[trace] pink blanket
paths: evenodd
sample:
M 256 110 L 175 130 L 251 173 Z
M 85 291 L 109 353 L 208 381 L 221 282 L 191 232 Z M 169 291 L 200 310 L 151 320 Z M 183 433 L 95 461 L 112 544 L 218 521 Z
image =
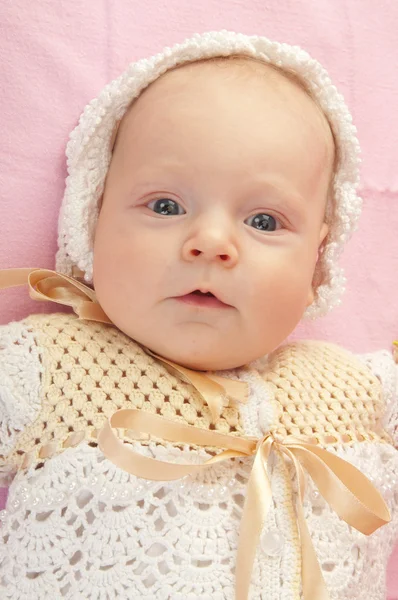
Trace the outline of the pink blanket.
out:
M 130 61 L 154 52 L 197 31 L 227 29 L 264 35 L 304 46 L 327 67 L 344 94 L 353 114 L 363 149 L 362 191 L 365 202 L 364 216 L 344 258 L 348 279 L 348 289 L 343 305 L 323 321 L 302 326 L 297 334 L 332 340 L 356 351 L 367 351 L 390 346 L 393 338 L 398 336 L 397 272 L 398 268 L 398 182 L 396 133 L 398 129 L 398 49 L 396 34 L 398 27 L 398 4 L 385 0 L 253 0 L 170 0 L 163 2 L 124 0 L 57 0 L 37 0 L 33 2 L 14 0 L 0 3 L 1 132 L 0 159 L 0 268 L 15 266 L 52 266 L 56 242 L 56 220 L 63 191 L 65 174 L 64 148 L 69 131 L 73 128 L 83 107 L 109 79 L 117 75 Z M 29 301 L 22 289 L 0 293 L 0 324 L 49 307 Z M 392 562 L 390 572 L 390 598 L 398 598 L 398 555 Z

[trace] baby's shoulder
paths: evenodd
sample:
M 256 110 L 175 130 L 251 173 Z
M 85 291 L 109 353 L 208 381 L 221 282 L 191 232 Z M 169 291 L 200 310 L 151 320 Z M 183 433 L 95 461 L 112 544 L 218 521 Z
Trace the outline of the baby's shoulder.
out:
M 85 339 L 104 336 L 108 332 L 111 337 L 126 336 L 112 325 L 95 321 L 81 319 L 74 313 L 55 312 L 47 314 L 36 314 L 28 316 L 20 322 L 38 331 L 43 331 L 47 335 L 56 339 L 62 334 L 74 337 L 76 334 L 81 340 Z
M 372 370 L 372 364 L 365 356 L 357 355 L 335 344 L 319 341 L 297 341 L 280 347 L 268 357 L 261 374 L 278 409 L 279 419 L 283 433 L 302 434 L 320 436 L 337 434 L 352 436 L 384 438 L 383 417 L 386 411 L 386 400 L 381 379 L 378 374 Z M 378 361 L 388 361 L 387 354 L 379 352 Z
M 364 359 L 373 355 L 358 355 L 336 344 L 329 342 L 310 340 L 302 340 L 282 345 L 275 351 L 268 356 L 264 375 L 271 378 L 281 373 L 289 379 L 304 378 L 311 376 L 319 380 L 327 379 L 333 382 L 343 379 L 349 383 L 354 379 L 366 380 L 369 385 L 378 384 L 376 377 L 372 370 L 371 361 Z
M 71 353 L 76 356 L 87 351 L 93 357 L 105 351 L 113 355 L 129 352 L 135 353 L 139 348 L 138 344 L 124 334 L 114 326 L 103 323 L 79 319 L 75 314 L 61 313 L 52 313 L 50 314 L 33 314 L 20 321 L 16 321 L 0 326 L 0 350 L 14 352 L 16 347 L 20 355 L 33 352 L 33 348 L 37 348 L 38 353 L 49 352 L 53 357 Z
M 84 440 L 90 444 L 108 417 L 120 408 L 139 408 L 156 411 L 155 404 L 162 391 L 156 387 L 157 382 L 164 391 L 163 397 L 167 394 L 172 395 L 173 378 L 171 374 L 166 381 L 156 360 L 145 352 L 140 346 L 112 325 L 80 320 L 74 314 L 55 313 L 51 314 L 32 315 L 23 320 L 0 327 L 0 481 L 7 477 L 4 465 L 9 473 L 36 463 L 43 458 L 49 458 Z
M 272 380 L 281 376 L 296 383 L 301 379 L 314 379 L 321 385 L 328 381 L 331 386 L 337 386 L 344 389 L 347 385 L 365 389 L 375 394 L 379 394 L 381 390 L 389 399 L 396 387 L 398 371 L 392 352 L 384 349 L 368 353 L 354 353 L 336 344 L 330 342 L 305 340 L 291 343 L 281 346 L 267 358 L 263 372 L 265 378 Z

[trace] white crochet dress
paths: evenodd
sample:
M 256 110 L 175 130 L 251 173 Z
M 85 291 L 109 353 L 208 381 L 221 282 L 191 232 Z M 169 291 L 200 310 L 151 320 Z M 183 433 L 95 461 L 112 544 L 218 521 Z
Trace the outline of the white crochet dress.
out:
M 3 465 L 0 475 L 0 484 L 11 484 L 6 510 L 0 513 L 0 596 L 1 600 L 114 599 L 233 600 L 238 531 L 251 459 L 236 460 L 209 468 L 201 475 L 166 484 L 136 478 L 119 469 L 106 459 L 96 445 L 85 441 L 47 460 L 41 468 L 33 467 L 13 473 Z M 365 473 L 382 493 L 392 514 L 392 522 L 367 538 L 339 519 L 309 482 L 305 504 L 306 519 L 332 600 L 382 600 L 385 596 L 385 568 L 398 531 L 398 453 L 390 444 L 358 441 L 352 445 L 338 445 L 330 449 Z M 289 600 L 300 598 L 300 558 L 289 471 L 275 456 L 270 471 L 274 503 L 264 526 L 252 576 L 250 599 Z M 20 432 L 34 421 L 40 410 L 39 393 L 43 368 L 40 348 L 33 328 L 26 321 L 0 327 L 0 458 L 9 452 Z M 229 374 L 250 384 L 250 401 L 239 408 L 245 435 L 257 437 L 268 430 L 276 416 L 269 389 L 255 367 Z M 396 368 L 389 352 L 379 352 L 362 358 L 382 381 L 386 403 L 385 428 L 397 441 Z M 166 445 L 149 446 L 146 450 L 150 455 L 169 460 L 204 461 L 207 453 Z

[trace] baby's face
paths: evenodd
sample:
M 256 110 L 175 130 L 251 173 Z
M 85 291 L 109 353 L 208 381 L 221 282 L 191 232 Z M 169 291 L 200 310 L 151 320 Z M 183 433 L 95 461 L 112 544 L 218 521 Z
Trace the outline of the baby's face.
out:
M 312 282 L 319 246 L 327 232 L 324 215 L 333 159 L 332 136 L 323 115 L 307 95 L 293 83 L 262 65 L 242 72 L 242 65 L 201 63 L 184 67 L 168 73 L 149 87 L 134 104 L 122 122 L 108 176 L 96 233 L 94 251 L 94 285 L 100 305 L 119 329 L 156 353 L 192 368 L 210 370 L 233 368 L 247 363 L 275 349 L 292 331 L 313 299 Z

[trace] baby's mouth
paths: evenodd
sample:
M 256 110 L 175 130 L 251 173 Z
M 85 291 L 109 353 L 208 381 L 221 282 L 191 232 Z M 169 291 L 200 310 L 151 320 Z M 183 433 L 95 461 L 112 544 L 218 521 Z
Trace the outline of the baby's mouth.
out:
M 199 296 L 204 296 L 211 297 L 215 298 L 216 296 L 211 292 L 203 292 L 199 290 L 196 290 L 190 293 Z
M 198 307 L 219 308 L 230 308 L 230 305 L 226 304 L 217 298 L 212 292 L 208 291 L 205 292 L 197 289 L 189 293 L 175 298 L 177 300 L 186 304 Z

